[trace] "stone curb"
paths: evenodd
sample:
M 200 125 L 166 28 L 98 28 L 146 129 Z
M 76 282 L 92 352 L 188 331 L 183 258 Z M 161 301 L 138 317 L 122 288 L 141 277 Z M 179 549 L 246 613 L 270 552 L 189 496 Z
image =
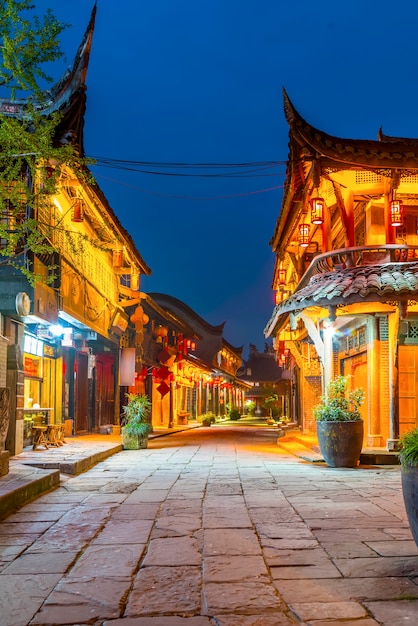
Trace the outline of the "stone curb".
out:
M 58 469 L 42 469 L 16 464 L 12 471 L 4 477 L 0 483 L 0 519 L 1 519 L 43 494 L 56 488 L 60 485 L 60 473 Z

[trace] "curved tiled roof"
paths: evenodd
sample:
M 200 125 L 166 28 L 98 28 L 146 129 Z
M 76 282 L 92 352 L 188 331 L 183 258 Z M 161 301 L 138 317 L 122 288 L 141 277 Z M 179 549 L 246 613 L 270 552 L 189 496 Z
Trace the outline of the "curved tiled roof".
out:
M 285 115 L 290 127 L 292 138 L 301 146 L 308 147 L 315 153 L 321 157 L 325 157 L 345 165 L 370 168 L 387 168 L 418 169 L 418 139 L 406 139 L 386 136 L 380 131 L 379 140 L 348 139 L 335 137 L 315 128 L 305 121 L 292 104 L 285 90 L 283 90 Z
M 280 316 L 285 313 L 305 309 L 312 306 L 320 306 L 325 307 L 364 302 L 383 302 L 413 299 L 418 298 L 418 262 L 411 263 L 395 263 L 349 268 L 313 276 L 307 286 L 294 293 L 282 303 L 275 308 L 274 317 Z

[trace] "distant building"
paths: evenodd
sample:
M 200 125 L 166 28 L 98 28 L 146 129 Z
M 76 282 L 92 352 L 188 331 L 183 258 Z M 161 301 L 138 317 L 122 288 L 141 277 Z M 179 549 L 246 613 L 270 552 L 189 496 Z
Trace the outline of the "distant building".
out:
M 283 377 L 283 369 L 279 366 L 277 362 L 274 348 L 266 345 L 263 352 L 259 352 L 254 344 L 250 344 L 249 349 L 249 356 L 237 374 L 239 379 L 251 385 L 251 387 L 246 391 L 245 396 L 247 407 L 249 402 L 255 402 L 255 416 L 266 416 L 270 415 L 270 410 L 265 404 L 266 398 L 273 395 L 277 395 L 277 402 L 274 407 L 273 412 L 274 416 L 289 419 L 293 418 L 290 398 L 291 391 L 290 386 L 290 381 Z

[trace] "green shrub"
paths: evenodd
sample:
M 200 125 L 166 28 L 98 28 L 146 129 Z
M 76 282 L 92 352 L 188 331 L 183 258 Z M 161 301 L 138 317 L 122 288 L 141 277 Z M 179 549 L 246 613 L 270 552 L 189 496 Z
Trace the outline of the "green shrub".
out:
M 404 434 L 400 439 L 399 458 L 402 465 L 406 465 L 414 467 L 418 465 L 418 428 Z
M 229 412 L 229 419 L 232 420 L 239 420 L 241 416 L 239 409 L 236 407 L 232 407 Z
M 147 436 L 151 433 L 153 429 L 150 421 L 151 403 L 147 395 L 128 393 L 126 396 L 128 400 L 128 404 L 122 407 L 123 409 L 123 415 L 121 424 L 125 429 L 126 433 L 131 436 L 138 436 L 142 437 Z
M 210 413 L 203 414 L 198 417 L 198 421 L 202 423 L 203 426 L 210 426 L 216 422 L 216 418 L 214 414 L 212 412 L 208 412 Z
M 360 407 L 363 401 L 365 393 L 362 388 L 358 388 L 348 391 L 348 376 L 341 375 L 330 381 L 327 387 L 327 393 L 320 398 L 320 402 L 313 410 L 316 421 L 356 421 L 361 420 Z

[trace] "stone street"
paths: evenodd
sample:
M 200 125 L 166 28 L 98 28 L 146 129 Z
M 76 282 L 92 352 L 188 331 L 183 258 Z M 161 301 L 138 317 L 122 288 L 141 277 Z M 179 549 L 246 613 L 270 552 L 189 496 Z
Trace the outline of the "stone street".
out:
M 147 450 L 119 452 L 78 476 L 61 475 L 61 485 L 0 521 L 0 626 L 82 625 L 125 626 L 278 626 L 305 625 L 400 626 L 418 624 L 418 550 L 411 536 L 403 504 L 399 466 L 363 466 L 353 469 L 330 469 L 323 463 L 309 463 L 278 447 L 275 430 L 236 426 L 195 429 L 151 440 Z

